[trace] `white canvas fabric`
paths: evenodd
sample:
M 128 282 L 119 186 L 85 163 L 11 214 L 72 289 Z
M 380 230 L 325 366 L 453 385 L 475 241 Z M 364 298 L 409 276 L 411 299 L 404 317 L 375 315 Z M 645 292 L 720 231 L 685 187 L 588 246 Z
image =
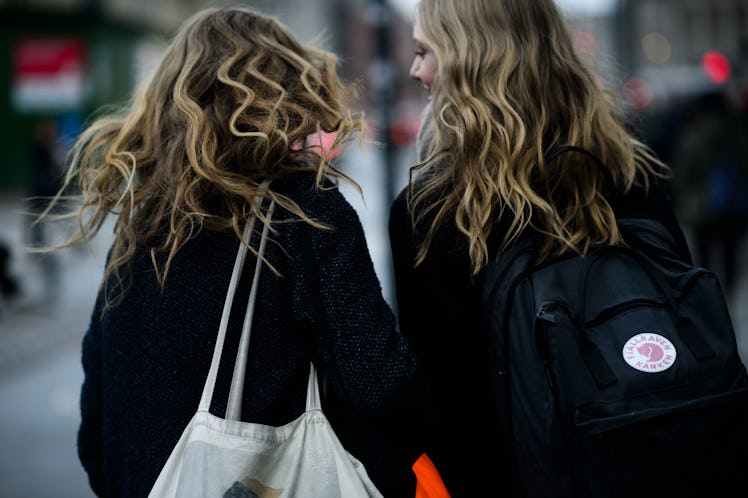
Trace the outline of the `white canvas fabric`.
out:
M 351 498 L 381 497 L 362 464 L 345 450 L 322 411 L 316 370 L 311 364 L 307 392 L 306 411 L 291 423 L 278 427 L 241 422 L 241 399 L 254 306 L 262 260 L 258 257 L 242 332 L 225 419 L 209 413 L 228 322 L 228 316 L 247 252 L 246 244 L 240 244 L 223 311 L 212 362 L 198 409 L 173 450 L 150 493 L 149 498 L 286 498 L 298 497 Z M 244 239 L 248 241 L 254 225 L 254 218 L 245 226 Z M 258 253 L 264 252 L 268 229 L 265 225 Z M 266 216 L 272 217 L 272 203 Z

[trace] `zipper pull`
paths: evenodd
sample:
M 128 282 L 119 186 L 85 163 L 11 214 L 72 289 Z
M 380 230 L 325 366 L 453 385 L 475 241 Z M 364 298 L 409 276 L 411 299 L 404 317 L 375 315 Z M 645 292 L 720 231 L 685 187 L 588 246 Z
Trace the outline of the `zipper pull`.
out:
M 537 313 L 537 317 L 542 320 L 552 323 L 557 324 L 561 321 L 562 315 L 560 309 L 556 306 L 544 304 L 541 308 Z

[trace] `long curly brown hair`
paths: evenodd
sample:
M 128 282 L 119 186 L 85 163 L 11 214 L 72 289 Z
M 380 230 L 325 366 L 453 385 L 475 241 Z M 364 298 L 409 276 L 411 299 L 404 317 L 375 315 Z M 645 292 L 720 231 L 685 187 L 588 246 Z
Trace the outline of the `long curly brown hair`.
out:
M 409 202 L 416 225 L 428 216 L 434 217 L 421 245 L 416 265 L 423 261 L 437 230 L 444 223 L 453 223 L 467 239 L 473 274 L 477 274 L 488 262 L 487 240 L 498 218 L 511 220 L 502 247 L 514 241 L 528 225 L 548 235 L 545 254 L 556 244 L 563 250 L 585 251 L 593 242 L 616 244 L 622 241 L 609 200 L 605 194 L 604 175 L 589 159 L 578 154 L 563 154 L 551 165 L 545 164 L 544 156 L 555 147 L 572 144 L 594 153 L 608 168 L 619 192 L 628 192 L 635 184 L 647 189 L 650 176 L 668 176 L 667 168 L 646 146 L 627 132 L 618 102 L 575 52 L 571 37 L 553 0 L 420 0 L 415 12 L 427 45 L 437 56 L 438 72 L 432 94 L 432 117 L 435 130 L 433 153 L 413 168 Z
M 283 178 L 303 171 L 315 171 L 319 188 L 324 178 L 348 178 L 329 164 L 322 150 L 308 139 L 322 132 L 335 133 L 334 150 L 364 130 L 362 116 L 348 108 L 357 88 L 341 81 L 337 73 L 337 58 L 333 53 L 300 44 L 280 21 L 245 8 L 210 8 L 191 17 L 177 33 L 152 77 L 138 87 L 129 103 L 120 110 L 100 116 L 81 135 L 75 144 L 62 192 L 76 187 L 80 194 L 79 208 L 69 216 L 77 217 L 80 230 L 61 247 L 78 244 L 96 235 L 110 214 L 115 217 L 114 242 L 104 275 L 117 274 L 127 267 L 138 246 L 149 246 L 161 286 L 165 282 L 172 259 L 184 243 L 201 229 L 232 229 L 241 239 L 244 222 L 251 215 L 268 224 L 257 198 L 272 199 L 301 220 L 321 228 L 326 228 L 307 216 L 294 201 L 272 191 L 259 189 L 262 180 Z M 169 254 L 162 268 L 157 267 L 155 256 L 159 251 Z

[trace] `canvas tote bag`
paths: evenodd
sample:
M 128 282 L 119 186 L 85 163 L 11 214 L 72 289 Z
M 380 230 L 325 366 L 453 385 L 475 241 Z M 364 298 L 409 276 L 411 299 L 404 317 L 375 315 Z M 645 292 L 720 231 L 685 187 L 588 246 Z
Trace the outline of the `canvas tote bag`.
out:
M 209 412 L 234 295 L 244 263 L 247 247 L 240 243 L 223 311 L 212 361 L 198 409 L 169 457 L 149 495 L 153 498 L 287 498 L 295 497 L 336 498 L 381 497 L 362 464 L 345 450 L 322 411 L 316 369 L 310 365 L 305 412 L 287 425 L 276 427 L 241 421 L 241 401 L 254 306 L 262 260 L 258 256 L 236 360 L 225 418 L 218 417 Z M 254 218 L 245 226 L 244 240 L 249 241 L 255 222 Z M 265 248 L 268 228 L 265 224 L 258 252 L 262 254 Z M 266 217 L 271 218 L 274 204 L 270 204 Z

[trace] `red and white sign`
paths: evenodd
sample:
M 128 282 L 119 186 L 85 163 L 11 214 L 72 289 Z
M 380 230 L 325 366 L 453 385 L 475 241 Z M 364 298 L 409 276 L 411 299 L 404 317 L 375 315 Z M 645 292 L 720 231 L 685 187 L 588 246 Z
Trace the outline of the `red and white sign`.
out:
M 84 87 L 85 46 L 79 40 L 64 38 L 28 38 L 21 40 L 15 45 L 13 55 L 13 74 L 12 101 L 18 110 L 60 110 L 77 108 L 82 102 Z

